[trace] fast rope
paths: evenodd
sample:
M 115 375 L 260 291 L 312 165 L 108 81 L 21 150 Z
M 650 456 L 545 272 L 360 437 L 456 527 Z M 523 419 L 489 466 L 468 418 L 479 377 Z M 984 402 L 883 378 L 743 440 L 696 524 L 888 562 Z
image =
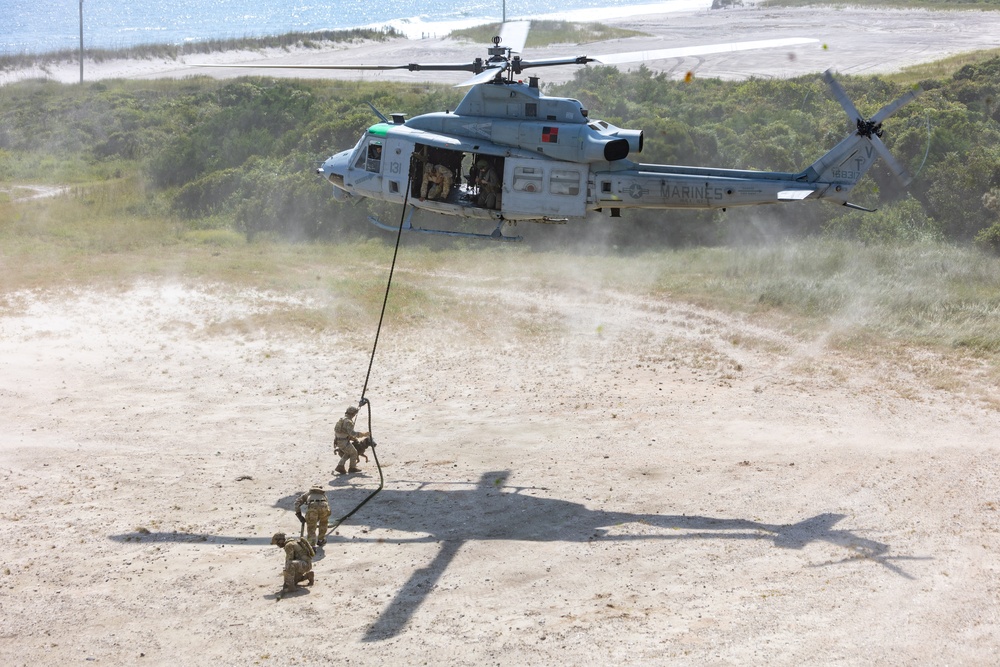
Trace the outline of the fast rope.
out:
M 371 403 L 366 397 L 367 389 L 383 322 L 388 298 L 391 286 L 403 228 L 406 217 L 406 210 L 415 167 L 413 157 L 411 161 L 394 251 L 382 305 L 379 321 L 377 327 L 369 364 L 359 402 L 359 407 L 367 407 L 368 431 L 371 444 L 370 448 L 379 474 L 379 486 L 348 513 L 336 521 L 329 530 L 333 532 L 346 520 L 352 516 L 384 488 L 384 475 L 378 459 L 376 443 L 372 433 Z

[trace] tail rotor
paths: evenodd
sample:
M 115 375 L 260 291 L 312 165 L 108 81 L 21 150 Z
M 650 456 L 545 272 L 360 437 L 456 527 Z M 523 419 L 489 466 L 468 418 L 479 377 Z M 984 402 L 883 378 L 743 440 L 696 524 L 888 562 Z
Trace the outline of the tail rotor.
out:
M 831 70 L 826 70 L 822 76 L 831 89 L 833 96 L 843 107 L 851 123 L 856 126 L 858 135 L 868 138 L 876 151 L 885 162 L 892 173 L 900 180 L 904 187 L 910 184 L 912 178 L 903 165 L 899 163 L 882 141 L 882 123 L 900 108 L 914 99 L 922 92 L 919 88 L 909 91 L 896 100 L 886 105 L 870 118 L 865 119 L 859 112 L 840 84 L 833 77 Z

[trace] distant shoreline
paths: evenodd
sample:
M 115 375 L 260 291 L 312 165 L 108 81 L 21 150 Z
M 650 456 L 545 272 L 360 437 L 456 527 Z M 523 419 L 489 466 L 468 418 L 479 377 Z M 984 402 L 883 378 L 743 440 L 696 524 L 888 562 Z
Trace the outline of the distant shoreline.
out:
M 84 49 L 87 53 L 100 54 L 101 59 L 107 59 L 106 54 L 121 54 L 127 58 L 133 53 L 141 54 L 179 52 L 206 52 L 205 45 L 222 44 L 260 44 L 262 49 L 269 45 L 286 46 L 291 39 L 323 39 L 323 35 L 357 32 L 393 32 L 409 39 L 445 38 L 452 31 L 500 22 L 500 16 L 441 20 L 414 16 L 352 26 L 319 27 L 265 34 L 253 33 L 172 40 L 143 42 L 121 46 L 94 46 L 94 41 L 84 34 Z M 631 17 L 680 12 L 710 10 L 713 0 L 662 0 L 640 4 L 611 7 L 598 7 L 517 17 L 508 17 L 508 21 L 539 20 L 558 20 L 580 23 L 592 23 Z M 6 60 L 29 59 L 52 60 L 61 57 L 76 58 L 80 44 L 74 39 L 67 46 L 40 51 L 22 50 L 0 53 L 0 68 Z M 745 6 L 751 6 L 760 0 L 741 0 Z
M 811 46 L 665 58 L 643 62 L 648 69 L 680 80 L 690 71 L 697 77 L 739 80 L 755 77 L 790 78 L 832 69 L 846 75 L 888 73 L 961 53 L 1000 48 L 1000 12 L 980 12 L 839 7 L 825 6 L 766 8 L 755 4 L 738 8 L 618 17 L 598 22 L 642 32 L 642 36 L 582 44 L 554 44 L 529 50 L 531 58 L 544 58 L 638 52 L 782 38 L 807 38 L 815 41 Z M 209 76 L 220 79 L 248 76 L 412 82 L 423 81 L 455 85 L 467 78 L 464 73 L 393 70 L 372 71 L 308 69 L 330 65 L 396 65 L 421 62 L 467 62 L 485 55 L 485 46 L 444 38 L 413 39 L 400 37 L 380 40 L 325 42 L 282 47 L 248 48 L 208 53 L 84 62 L 84 80 L 175 78 Z M 75 60 L 0 71 L 0 86 L 33 78 L 70 84 L 80 82 L 79 62 Z M 542 75 L 544 83 L 563 83 L 573 78 L 576 66 L 546 68 Z M 240 65 L 244 69 L 211 69 L 211 65 Z M 640 66 L 636 63 L 618 66 L 625 70 Z

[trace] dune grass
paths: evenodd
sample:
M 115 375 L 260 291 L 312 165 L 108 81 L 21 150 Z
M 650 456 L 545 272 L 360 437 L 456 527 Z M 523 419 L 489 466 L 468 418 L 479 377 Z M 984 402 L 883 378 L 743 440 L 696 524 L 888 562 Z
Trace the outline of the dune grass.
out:
M 90 62 L 100 62 L 123 59 L 176 59 L 186 55 L 246 50 L 309 48 L 319 48 L 330 43 L 353 42 L 364 40 L 384 41 L 393 38 L 402 38 L 403 34 L 389 27 L 378 29 L 361 28 L 342 30 L 331 30 L 304 32 L 293 32 L 276 35 L 248 36 L 236 38 L 223 38 L 194 41 L 180 44 L 153 43 L 141 44 L 116 49 L 84 48 L 84 59 Z M 0 55 L 0 71 L 20 69 L 37 65 L 43 66 L 63 62 L 79 62 L 79 51 L 74 48 L 48 52 Z
M 966 65 L 973 65 L 987 61 L 1000 56 L 1000 49 L 989 49 L 959 54 L 936 61 L 907 67 L 899 71 L 883 75 L 885 79 L 902 85 L 909 86 L 918 84 L 922 81 L 932 79 L 941 80 L 949 78 L 956 72 Z
M 745 316 L 805 337 L 831 331 L 831 345 L 868 354 L 873 346 L 907 345 L 1000 361 L 1000 259 L 972 249 L 937 243 L 905 245 L 865 245 L 848 241 L 816 238 L 763 246 L 658 250 L 626 257 L 600 250 L 541 252 L 518 244 L 460 243 L 432 248 L 410 235 L 401 249 L 387 315 L 396 326 L 415 326 L 458 318 L 473 330 L 504 314 L 489 298 L 491 291 L 522 291 L 527 295 L 540 288 L 604 299 L 610 292 L 626 293 L 649 301 L 678 300 Z M 336 293 L 336 312 L 298 313 L 294 319 L 306 327 L 323 328 L 347 315 L 362 329 L 378 318 L 391 259 L 393 238 L 355 239 L 333 244 L 288 243 L 262 236 L 252 243 L 226 229 L 193 230 L 168 215 L 155 213 L 138 179 L 125 178 L 98 185 L 73 187 L 61 196 L 29 201 L 0 201 L 0 259 L 6 292 L 27 289 L 49 290 L 73 286 L 122 287 L 138 280 L 167 278 L 279 291 L 311 298 L 321 312 Z M 542 325 L 534 334 L 543 335 L 552 329 Z M 457 286 L 478 295 L 470 300 Z
M 565 21 L 543 20 L 533 20 L 525 45 L 526 48 L 547 46 L 551 44 L 566 43 L 582 44 L 599 41 L 637 36 L 646 34 L 638 31 L 613 27 L 598 23 L 573 23 Z M 501 27 L 500 22 L 452 31 L 449 35 L 451 38 L 464 40 L 477 43 L 490 44 L 494 36 L 498 35 Z

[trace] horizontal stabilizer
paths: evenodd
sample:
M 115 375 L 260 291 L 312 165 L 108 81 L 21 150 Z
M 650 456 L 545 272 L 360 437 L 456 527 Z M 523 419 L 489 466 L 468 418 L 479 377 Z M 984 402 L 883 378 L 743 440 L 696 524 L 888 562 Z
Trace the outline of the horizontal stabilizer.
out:
M 809 190 L 785 190 L 778 192 L 777 197 L 779 201 L 792 201 L 804 199 L 814 192 L 816 191 L 811 189 Z

